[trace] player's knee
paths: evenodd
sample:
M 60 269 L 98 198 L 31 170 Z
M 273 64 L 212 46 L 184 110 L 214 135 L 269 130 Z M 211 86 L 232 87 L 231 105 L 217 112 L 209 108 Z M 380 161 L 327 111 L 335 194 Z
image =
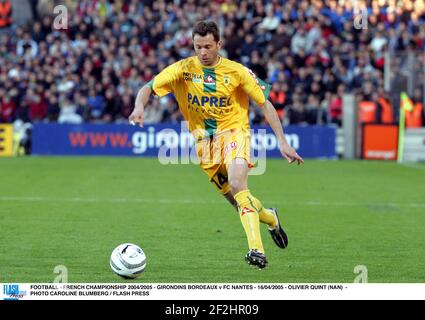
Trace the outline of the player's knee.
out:
M 231 191 L 233 195 L 237 194 L 237 193 L 246 189 L 245 183 L 241 180 L 243 179 L 231 178 L 229 178 L 229 181 L 228 181 Z

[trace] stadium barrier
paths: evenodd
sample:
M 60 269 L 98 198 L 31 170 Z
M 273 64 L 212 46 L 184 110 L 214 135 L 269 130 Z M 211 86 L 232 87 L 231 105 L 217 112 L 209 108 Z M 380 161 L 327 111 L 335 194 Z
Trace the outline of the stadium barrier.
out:
M 32 155 L 73 155 L 138 156 L 157 156 L 161 148 L 168 147 L 171 153 L 182 157 L 189 154 L 188 150 L 193 148 L 193 138 L 184 125 L 174 125 L 167 124 L 147 125 L 143 128 L 127 125 L 102 125 L 86 124 L 80 125 L 58 124 L 34 124 L 32 135 Z M 336 158 L 336 128 L 332 126 L 287 126 L 285 130 L 286 139 L 297 151 L 301 155 L 306 158 Z M 255 154 L 261 150 L 266 151 L 268 157 L 281 157 L 277 140 L 270 127 L 260 126 L 253 126 L 251 132 L 251 151 Z
M 403 162 L 425 162 L 425 128 L 413 128 L 411 129 L 407 129 L 405 135 L 404 149 Z
M 12 156 L 13 154 L 13 126 L 9 124 L 0 124 L 0 156 Z
M 385 160 L 397 160 L 398 136 L 398 124 L 380 124 L 364 123 L 362 126 L 362 159 Z

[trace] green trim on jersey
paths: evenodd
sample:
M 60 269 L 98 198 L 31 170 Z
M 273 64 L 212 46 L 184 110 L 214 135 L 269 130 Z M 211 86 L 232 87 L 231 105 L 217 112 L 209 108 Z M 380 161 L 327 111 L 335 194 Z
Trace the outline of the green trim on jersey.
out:
M 214 93 L 216 92 L 216 80 L 217 82 L 215 70 L 214 68 L 203 68 L 203 77 L 204 87 L 203 92 Z M 214 80 L 213 83 L 206 83 L 207 76 L 208 77 L 212 78 Z
M 217 129 L 217 123 L 216 119 L 205 119 L 204 122 L 205 129 L 206 133 L 206 137 L 210 137 L 214 135 Z
M 260 88 L 265 87 L 265 90 L 262 89 L 265 98 L 267 101 L 270 92 L 271 90 L 271 85 L 262 80 L 263 79 L 257 78 L 259 82 Z
M 147 84 L 153 91 L 153 86 L 154 78 L 152 78 Z

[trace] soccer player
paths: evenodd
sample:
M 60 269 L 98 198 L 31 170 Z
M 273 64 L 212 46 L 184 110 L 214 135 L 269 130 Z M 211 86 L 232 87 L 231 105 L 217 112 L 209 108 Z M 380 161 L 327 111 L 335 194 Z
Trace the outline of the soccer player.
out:
M 161 96 L 173 93 L 194 137 L 201 167 L 224 196 L 237 210 L 247 237 L 249 250 L 244 259 L 250 264 L 262 268 L 268 264 L 260 233 L 260 222 L 266 224 L 271 235 L 277 246 L 283 249 L 288 245 L 287 235 L 280 224 L 276 208 L 266 209 L 259 200 L 252 195 L 248 188 L 248 172 L 250 168 L 250 137 L 248 111 L 250 98 L 263 109 L 264 115 L 278 139 L 281 154 L 290 163 L 296 162 L 303 163 L 304 161 L 286 141 L 281 124 L 274 107 L 267 98 L 270 90 L 270 85 L 257 78 L 250 70 L 238 63 L 219 56 L 219 51 L 222 45 L 217 24 L 211 21 L 201 21 L 194 27 L 192 37 L 196 55 L 182 60 L 165 68 L 137 93 L 135 107 L 129 118 L 130 123 L 143 125 L 144 115 L 144 107 L 148 102 L 151 93 Z

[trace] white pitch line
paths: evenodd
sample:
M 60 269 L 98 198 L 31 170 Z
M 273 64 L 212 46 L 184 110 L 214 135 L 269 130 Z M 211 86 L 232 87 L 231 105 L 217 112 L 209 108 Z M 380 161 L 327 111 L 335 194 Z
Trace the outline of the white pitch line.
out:
M 96 198 L 83 198 L 79 197 L 61 198 L 44 197 L 8 196 L 0 196 L 0 202 L 58 202 L 81 203 L 120 203 L 124 204 L 131 203 L 144 203 L 177 204 L 216 204 L 225 203 L 225 200 L 212 200 L 178 199 L 146 199 L 110 198 L 106 199 Z M 262 200 L 262 202 L 283 205 L 296 205 L 319 206 L 354 206 L 399 207 L 421 208 L 425 208 L 425 203 L 399 203 L 395 202 L 383 203 L 367 203 L 345 202 L 334 202 L 312 201 L 299 202 L 287 201 L 266 200 Z
M 406 167 L 414 169 L 419 170 L 425 171 L 425 166 L 418 165 L 405 163 L 401 163 L 401 165 Z

